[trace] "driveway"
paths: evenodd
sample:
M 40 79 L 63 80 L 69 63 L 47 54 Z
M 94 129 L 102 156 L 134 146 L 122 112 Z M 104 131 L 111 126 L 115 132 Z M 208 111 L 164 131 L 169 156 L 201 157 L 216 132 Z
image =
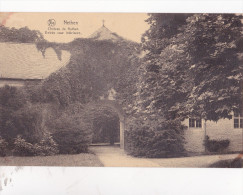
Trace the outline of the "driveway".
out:
M 194 168 L 207 167 L 211 164 L 217 161 L 222 160 L 232 159 L 238 156 L 236 155 L 238 154 L 215 155 L 196 156 L 192 157 L 170 158 L 141 158 L 133 157 L 128 155 L 121 149 L 117 146 L 93 146 L 89 149 L 94 152 L 100 160 L 105 167 L 163 167 L 174 168 L 178 167 L 183 168 Z

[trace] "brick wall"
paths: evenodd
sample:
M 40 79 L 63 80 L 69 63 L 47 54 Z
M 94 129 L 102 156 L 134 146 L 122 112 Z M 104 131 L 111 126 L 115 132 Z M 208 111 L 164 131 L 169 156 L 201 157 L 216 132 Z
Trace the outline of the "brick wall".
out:
M 233 125 L 233 119 L 229 120 L 230 119 L 222 119 L 217 122 L 218 123 L 211 121 L 207 121 L 206 124 L 206 135 L 207 135 L 212 139 L 216 139 L 220 140 L 224 139 L 228 139 L 231 141 L 227 150 L 230 152 L 234 152 L 241 151 L 243 150 L 243 139 L 242 141 L 243 134 L 242 136 L 243 131 L 242 128 L 234 128 Z M 185 148 L 188 152 L 199 153 L 201 153 L 205 151 L 205 149 L 203 145 L 203 142 L 205 134 L 204 125 L 204 121 L 202 121 L 202 127 L 200 128 L 187 128 L 185 131 L 185 142 L 186 140 Z M 189 121 L 187 118 L 183 123 L 184 125 L 189 126 Z

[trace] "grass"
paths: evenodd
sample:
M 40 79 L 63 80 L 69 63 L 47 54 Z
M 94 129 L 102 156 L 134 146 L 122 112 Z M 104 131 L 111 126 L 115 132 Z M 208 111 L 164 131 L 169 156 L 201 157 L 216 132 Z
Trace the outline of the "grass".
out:
M 80 166 L 95 167 L 99 167 L 104 165 L 101 163 L 96 155 L 89 153 L 82 153 L 80 154 L 65 155 L 45 156 L 24 157 L 10 156 L 4 157 L 0 157 L 0 166 Z
M 240 154 L 239 156 L 233 159 L 221 160 L 214 163 L 209 166 L 211 168 L 243 168 L 243 160 L 242 158 L 243 154 Z

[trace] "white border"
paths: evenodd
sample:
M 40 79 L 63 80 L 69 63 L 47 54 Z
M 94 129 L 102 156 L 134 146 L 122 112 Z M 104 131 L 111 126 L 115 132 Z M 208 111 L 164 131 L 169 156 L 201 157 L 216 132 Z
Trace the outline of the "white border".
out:
M 182 194 L 189 195 L 243 195 L 243 172 L 239 169 L 189 169 L 139 168 L 103 168 L 63 167 L 25 167 L 16 172 L 13 167 L 2 167 L 1 171 L 5 172 L 9 171 L 8 181 L 10 177 L 13 180 L 5 186 L 3 180 L 2 183 L 3 190 L 0 191 L 1 195 L 18 194 L 24 195 L 27 194 L 39 195 L 48 194 L 56 194 L 60 195 L 69 194 L 78 195 L 76 194 L 105 195 L 178 195 Z
M 227 194 L 243 195 L 243 169 L 187 169 L 143 168 L 84 168 L 80 167 L 72 168 L 66 168 L 66 170 L 70 170 L 75 169 L 77 174 L 71 175 L 78 180 L 82 179 L 80 183 L 74 185 L 74 189 L 78 190 L 76 194 L 152 194 L 159 194 L 168 195 L 172 194 L 203 195 Z M 112 0 L 101 1 L 93 0 L 88 1 L 80 0 L 58 1 L 54 0 L 50 1 L 42 0 L 0 0 L 0 12 L 165 12 L 169 13 L 176 12 L 199 13 L 207 12 L 208 13 L 243 13 L 243 0 L 188 0 L 184 1 L 180 0 L 153 0 L 149 1 L 129 0 L 118 1 Z M 38 180 L 32 179 L 32 174 L 28 175 L 26 172 L 26 177 L 21 179 L 27 184 L 23 186 L 23 190 L 27 190 L 33 194 L 43 194 L 43 192 L 56 192 L 61 187 L 62 181 L 55 186 L 51 185 L 46 189 L 38 190 L 33 187 L 31 182 L 36 183 L 42 186 L 41 174 Z M 63 168 L 59 167 L 32 167 L 33 170 L 39 170 L 44 173 L 47 169 L 62 173 Z M 58 179 L 69 182 L 68 177 Z M 1 167 L 8 170 L 12 167 Z M 23 194 L 19 191 L 16 191 L 15 194 Z M 53 180 L 57 181 L 53 173 Z M 73 183 L 68 184 L 73 185 Z
M 62 12 L 165 12 L 170 13 L 174 12 L 179 13 L 183 12 L 192 13 L 243 13 L 243 0 L 122 0 L 91 0 L 87 1 L 83 0 L 71 0 L 67 1 L 61 0 L 62 1 L 52 0 L 0 0 L 0 11 L 3 12 Z

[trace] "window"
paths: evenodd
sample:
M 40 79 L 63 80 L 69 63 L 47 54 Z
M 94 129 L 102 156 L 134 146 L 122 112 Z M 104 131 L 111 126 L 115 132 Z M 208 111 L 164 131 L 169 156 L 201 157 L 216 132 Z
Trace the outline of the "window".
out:
M 234 128 L 239 128 L 239 119 L 234 118 Z
M 189 119 L 189 127 L 195 127 L 195 119 Z
M 242 114 L 238 113 L 239 112 L 234 112 L 234 121 L 233 119 L 234 123 L 234 128 L 243 128 L 243 119 Z
M 201 120 L 196 120 L 196 127 L 200 128 L 201 126 L 202 128 L 201 121 Z
M 193 119 L 189 118 L 189 127 L 197 128 L 201 128 L 202 126 L 201 119 Z

